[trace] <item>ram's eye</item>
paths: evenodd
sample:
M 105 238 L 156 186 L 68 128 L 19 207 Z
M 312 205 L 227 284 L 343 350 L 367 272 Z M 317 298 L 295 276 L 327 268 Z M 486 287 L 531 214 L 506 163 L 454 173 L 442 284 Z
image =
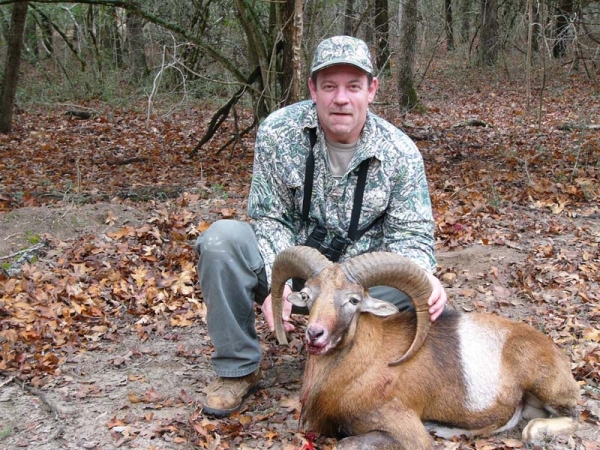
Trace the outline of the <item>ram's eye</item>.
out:
M 360 302 L 360 298 L 357 296 L 353 296 L 349 298 L 350 305 L 351 304 L 355 306 L 359 304 Z
M 302 291 L 303 292 L 300 292 L 301 297 L 303 301 L 307 302 L 310 298 L 310 297 L 307 293 Z

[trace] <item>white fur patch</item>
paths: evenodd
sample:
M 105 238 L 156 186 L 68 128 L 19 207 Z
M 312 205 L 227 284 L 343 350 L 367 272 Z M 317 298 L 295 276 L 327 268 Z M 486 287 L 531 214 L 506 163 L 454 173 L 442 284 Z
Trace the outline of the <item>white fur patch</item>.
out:
M 448 440 L 461 436 L 472 437 L 477 435 L 499 433 L 513 428 L 517 425 L 521 418 L 521 407 L 518 407 L 509 422 L 499 429 L 491 431 L 486 429 L 478 430 L 480 429 L 469 430 L 437 424 L 438 423 L 426 422 L 423 424 L 428 431 L 431 431 L 438 437 Z
M 467 315 L 460 318 L 458 330 L 461 360 L 467 393 L 465 403 L 467 409 L 474 412 L 481 412 L 494 405 L 500 384 L 501 370 L 501 356 L 504 343 L 506 339 L 506 331 L 496 329 L 481 322 L 476 322 Z
M 471 437 L 475 435 L 477 431 L 468 430 L 459 428 L 449 427 L 429 422 L 424 422 L 424 425 L 428 432 L 433 432 L 437 437 L 448 440 L 452 440 L 453 438 L 462 436 Z

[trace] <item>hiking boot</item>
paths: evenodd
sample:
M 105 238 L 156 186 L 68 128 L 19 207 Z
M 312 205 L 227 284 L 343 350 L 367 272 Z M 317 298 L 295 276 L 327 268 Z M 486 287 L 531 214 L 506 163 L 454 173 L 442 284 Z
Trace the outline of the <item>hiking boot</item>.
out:
M 230 378 L 218 377 L 208 385 L 207 390 L 206 398 L 203 405 L 203 411 L 205 414 L 217 417 L 226 417 L 240 409 L 244 399 L 258 389 L 261 376 L 261 371 L 259 367 L 256 371 L 243 377 Z

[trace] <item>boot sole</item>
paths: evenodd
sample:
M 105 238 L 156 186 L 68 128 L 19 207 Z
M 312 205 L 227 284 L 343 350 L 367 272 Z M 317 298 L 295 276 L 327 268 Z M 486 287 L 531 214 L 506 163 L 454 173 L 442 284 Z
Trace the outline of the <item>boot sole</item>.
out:
M 212 408 L 204 404 L 202 405 L 203 407 L 202 412 L 206 415 L 212 416 L 216 418 L 224 418 L 228 417 L 235 412 L 240 410 L 243 404 L 245 399 L 256 392 L 260 389 L 260 383 L 249 390 L 242 398 L 242 400 L 238 406 L 230 409 L 218 409 Z

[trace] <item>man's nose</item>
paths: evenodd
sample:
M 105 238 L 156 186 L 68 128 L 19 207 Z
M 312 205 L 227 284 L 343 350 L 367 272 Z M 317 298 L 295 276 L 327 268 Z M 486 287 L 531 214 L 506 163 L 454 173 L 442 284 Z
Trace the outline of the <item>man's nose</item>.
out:
M 339 104 L 344 104 L 348 102 L 349 101 L 348 92 L 345 88 L 339 88 L 336 90 L 336 94 L 334 98 L 334 101 Z

